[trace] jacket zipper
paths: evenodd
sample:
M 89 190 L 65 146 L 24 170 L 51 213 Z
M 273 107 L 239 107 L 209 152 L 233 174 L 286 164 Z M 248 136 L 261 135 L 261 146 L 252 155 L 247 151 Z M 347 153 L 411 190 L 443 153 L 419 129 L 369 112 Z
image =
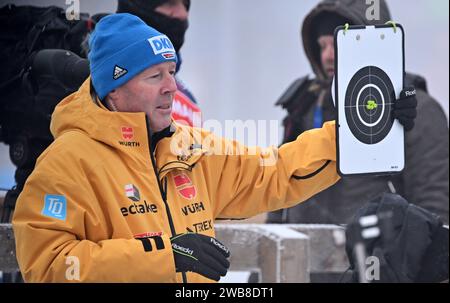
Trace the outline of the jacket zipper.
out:
M 155 176 L 157 181 L 161 196 L 165 205 L 167 215 L 169 222 L 170 227 L 172 236 L 176 236 L 176 232 L 169 206 L 167 202 L 167 177 L 164 179 L 165 183 L 165 191 L 163 188 L 161 183 L 159 179 L 159 175 L 157 171 L 156 161 L 152 150 L 151 145 L 150 136 L 148 140 L 148 141 L 150 156 Z M 183 283 L 187 283 L 187 280 L 186 273 L 182 271 L 182 275 Z M 146 124 L 149 131 L 149 129 L 148 118 L 146 116 Z

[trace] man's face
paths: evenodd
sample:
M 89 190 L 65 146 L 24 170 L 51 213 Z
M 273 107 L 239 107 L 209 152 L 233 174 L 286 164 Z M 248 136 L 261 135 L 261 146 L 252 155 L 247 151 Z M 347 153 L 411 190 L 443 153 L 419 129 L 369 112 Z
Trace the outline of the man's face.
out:
M 174 62 L 165 62 L 148 68 L 114 91 L 109 94 L 109 102 L 113 104 L 113 108 L 120 112 L 145 112 L 150 122 L 150 127 L 154 133 L 162 130 L 171 125 L 171 118 L 173 98 L 177 88 L 174 76 L 175 75 L 176 65 Z
M 334 48 L 334 37 L 331 35 L 327 35 L 323 36 L 318 37 L 318 43 L 320 47 L 322 68 L 328 78 L 333 78 L 334 76 L 334 63 L 335 59 Z
M 183 21 L 188 19 L 189 14 L 183 0 L 170 0 L 154 9 L 156 10 L 155 11 L 166 16 L 177 19 L 183 20 Z

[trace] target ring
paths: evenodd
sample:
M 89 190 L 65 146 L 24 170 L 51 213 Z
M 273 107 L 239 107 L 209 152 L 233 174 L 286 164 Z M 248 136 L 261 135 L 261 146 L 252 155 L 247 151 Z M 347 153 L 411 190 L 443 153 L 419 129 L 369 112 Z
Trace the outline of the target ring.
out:
M 381 142 L 389 133 L 392 128 L 394 121 L 392 112 L 395 99 L 395 91 L 391 81 L 387 74 L 379 68 L 374 66 L 368 66 L 359 70 L 352 78 L 347 88 L 345 102 L 345 114 L 348 125 L 352 133 L 360 142 L 371 145 Z

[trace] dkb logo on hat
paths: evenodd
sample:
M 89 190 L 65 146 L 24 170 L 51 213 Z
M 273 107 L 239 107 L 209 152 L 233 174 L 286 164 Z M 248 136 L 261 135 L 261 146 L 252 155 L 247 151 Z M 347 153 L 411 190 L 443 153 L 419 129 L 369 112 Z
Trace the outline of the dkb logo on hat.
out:
M 89 43 L 90 50 L 89 55 L 91 75 L 92 82 L 99 98 L 102 99 L 110 92 L 126 83 L 138 74 L 150 67 L 159 64 L 170 61 L 178 62 L 175 50 L 172 43 L 167 36 L 150 27 L 138 17 L 127 13 L 122 14 L 112 14 L 101 19 L 90 38 Z
M 169 52 L 173 53 L 174 49 L 172 44 L 168 38 L 164 35 L 159 36 L 148 39 L 149 42 L 152 48 L 155 55 L 157 55 L 165 52 Z

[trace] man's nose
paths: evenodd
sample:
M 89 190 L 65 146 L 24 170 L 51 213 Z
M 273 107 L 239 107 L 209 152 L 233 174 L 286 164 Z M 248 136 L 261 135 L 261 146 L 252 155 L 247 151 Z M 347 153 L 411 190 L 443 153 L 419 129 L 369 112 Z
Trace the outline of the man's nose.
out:
M 172 93 L 170 94 L 172 94 L 176 92 L 177 90 L 177 86 L 175 78 L 172 74 L 169 74 L 165 76 L 164 82 L 162 88 L 162 94 Z
M 183 3 L 183 1 L 177 1 L 177 4 L 173 6 L 172 14 L 171 14 L 173 18 L 176 18 L 182 20 L 187 20 L 188 18 L 188 14 L 189 14 L 186 7 Z
M 327 62 L 334 62 L 334 46 L 330 46 L 326 48 L 325 53 L 325 58 Z

